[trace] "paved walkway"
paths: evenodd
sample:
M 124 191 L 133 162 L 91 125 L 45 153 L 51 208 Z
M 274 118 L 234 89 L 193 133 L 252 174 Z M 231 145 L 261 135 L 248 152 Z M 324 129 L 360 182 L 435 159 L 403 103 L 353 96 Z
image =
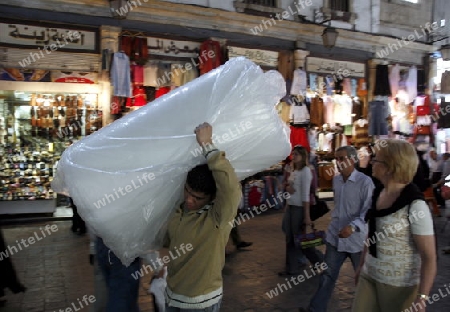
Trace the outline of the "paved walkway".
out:
M 17 246 L 17 241 L 31 237 L 36 237 L 35 243 L 14 253 L 12 258 L 21 280 L 28 288 L 27 293 L 14 295 L 7 291 L 7 304 L 0 311 L 29 312 L 65 311 L 70 306 L 75 311 L 89 311 L 89 307 L 85 308 L 82 299 L 84 295 L 94 295 L 94 278 L 93 269 L 88 260 L 89 237 L 75 235 L 70 230 L 70 221 L 57 221 L 41 224 L 28 224 L 21 226 L 8 226 L 3 229 L 8 246 Z M 305 273 L 305 281 L 296 286 L 292 284 L 288 285 L 283 277 L 277 276 L 277 272 L 283 270 L 284 258 L 284 239 L 281 229 L 282 211 L 268 211 L 240 225 L 240 231 L 244 239 L 254 242 L 253 246 L 245 251 L 236 252 L 231 244 L 227 248 L 228 256 L 224 272 L 224 288 L 225 294 L 221 311 L 229 312 L 272 311 L 297 311 L 298 306 L 306 306 L 318 284 L 318 276 L 308 278 Z M 348 260 L 343 267 L 328 310 L 332 312 L 342 311 L 350 311 L 354 293 L 353 270 Z M 450 290 L 450 255 L 439 255 L 439 271 L 433 290 L 437 295 L 437 301 L 427 309 L 427 312 L 437 312 L 450 311 L 450 295 L 445 299 L 446 287 Z M 140 306 L 142 311 L 153 311 L 150 297 L 146 292 L 150 276 L 144 276 L 140 293 Z M 435 218 L 440 248 L 450 242 L 450 224 L 444 234 L 440 232 L 445 222 L 444 218 Z M 318 229 L 324 229 L 329 221 L 329 214 L 318 222 Z M 46 224 L 56 225 L 58 229 L 50 234 L 44 228 Z M 279 294 L 270 299 L 267 294 L 270 290 L 277 288 Z M 439 287 L 444 295 L 439 295 Z M 312 275 L 311 271 L 307 270 L 307 274 Z

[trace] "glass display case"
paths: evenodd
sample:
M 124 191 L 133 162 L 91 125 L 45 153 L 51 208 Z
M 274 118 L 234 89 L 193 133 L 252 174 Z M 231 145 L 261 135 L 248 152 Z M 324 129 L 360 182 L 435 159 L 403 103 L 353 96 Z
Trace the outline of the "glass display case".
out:
M 98 106 L 98 94 L 54 93 L 49 93 L 2 91 L 0 95 L 0 201 L 35 201 L 52 200 L 54 205 L 55 194 L 51 188 L 51 182 L 54 176 L 58 160 L 65 149 L 73 142 L 96 131 L 102 127 L 102 111 Z

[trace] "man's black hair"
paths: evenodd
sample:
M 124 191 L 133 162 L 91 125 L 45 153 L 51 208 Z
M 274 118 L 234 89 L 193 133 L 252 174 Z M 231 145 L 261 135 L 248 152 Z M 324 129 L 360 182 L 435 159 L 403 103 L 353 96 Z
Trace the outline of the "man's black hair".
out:
M 202 192 L 207 195 L 216 196 L 216 184 L 212 172 L 209 168 L 207 164 L 202 164 L 204 165 L 199 165 L 195 167 L 189 171 L 187 177 L 186 182 L 193 191 L 198 192 Z

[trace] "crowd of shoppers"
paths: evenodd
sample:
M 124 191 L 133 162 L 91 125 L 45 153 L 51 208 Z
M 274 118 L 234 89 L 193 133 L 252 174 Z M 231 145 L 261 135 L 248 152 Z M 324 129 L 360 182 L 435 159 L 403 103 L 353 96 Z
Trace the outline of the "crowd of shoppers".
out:
M 427 176 L 436 193 L 450 173 L 450 154 L 438 155 L 432 150 L 427 160 L 424 153 L 418 153 L 411 144 L 402 140 L 384 140 L 383 147 L 372 151 L 369 162 L 361 168 L 357 151 L 351 146 L 340 147 L 335 153 L 336 165 L 339 173 L 333 179 L 334 206 L 325 241 L 325 256 L 315 248 L 300 249 L 294 238 L 313 226 L 310 215 L 317 181 L 316 172 L 309 162 L 310 155 L 303 146 L 295 146 L 292 151 L 290 164 L 286 168 L 285 191 L 289 193 L 282 223 L 286 242 L 285 270 L 278 275 L 295 275 L 300 273 L 299 259 L 305 255 L 312 267 L 323 262 L 327 265 L 320 275 L 318 287 L 307 306 L 299 311 L 326 311 L 343 263 L 349 258 L 355 271 L 356 290 L 352 311 L 393 312 L 406 310 L 412 307 L 421 312 L 425 311 L 427 302 L 437 271 L 436 248 L 432 216 L 420 187 L 413 182 L 419 176 Z M 235 217 L 241 195 L 241 188 L 235 172 L 225 155 L 212 145 L 212 127 L 206 122 L 195 129 L 197 141 L 202 148 L 207 164 L 196 166 L 188 173 L 184 188 L 184 200 L 176 208 L 169 221 L 162 254 L 184 244 L 196 245 L 193 250 L 170 261 L 167 268 L 167 286 L 165 291 L 166 311 L 220 311 L 223 294 L 222 270 L 225 262 L 225 247 L 230 237 L 238 249 L 247 247 L 251 244 L 241 240 L 236 228 L 229 226 Z M 132 275 L 140 269 L 141 261 L 138 257 L 128 267 L 123 265 L 101 238 L 95 238 L 95 258 L 90 259 L 101 276 L 99 284 L 105 293 L 101 309 L 94 311 L 139 311 L 138 298 L 140 280 Z M 2 275 L 0 293 L 0 305 L 3 288 L 8 287 L 14 292 L 23 292 L 26 288 L 18 281 L 9 258 L 0 262 Z M 6 246 L 1 235 L 2 251 Z

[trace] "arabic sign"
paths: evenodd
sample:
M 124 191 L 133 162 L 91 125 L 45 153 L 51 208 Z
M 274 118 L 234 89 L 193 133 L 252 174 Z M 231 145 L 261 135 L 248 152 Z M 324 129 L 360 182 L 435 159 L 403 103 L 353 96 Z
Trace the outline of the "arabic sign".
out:
M 79 28 L 75 29 L 59 28 L 47 25 L 43 26 L 37 26 L 18 23 L 10 23 L 0 22 L 0 45 L 25 48 L 39 48 L 46 49 L 51 46 L 56 46 L 58 50 L 65 51 L 75 52 L 98 53 L 98 31 L 93 29 L 83 29 Z
M 175 57 L 185 58 L 198 57 L 199 50 L 201 45 L 199 42 L 183 41 L 179 41 L 167 39 L 147 37 L 148 52 L 151 55 L 176 56 Z
M 365 76 L 365 64 L 359 63 L 350 62 L 342 61 L 336 61 L 327 59 L 312 57 L 307 57 L 306 62 L 306 71 L 309 72 L 323 74 L 335 74 L 339 72 L 343 72 L 347 71 L 349 73 L 345 77 L 364 78 Z
M 272 67 L 276 68 L 278 65 L 278 52 L 263 50 L 251 49 L 229 46 L 228 49 L 228 54 L 229 58 L 243 56 L 249 59 L 258 65 Z

